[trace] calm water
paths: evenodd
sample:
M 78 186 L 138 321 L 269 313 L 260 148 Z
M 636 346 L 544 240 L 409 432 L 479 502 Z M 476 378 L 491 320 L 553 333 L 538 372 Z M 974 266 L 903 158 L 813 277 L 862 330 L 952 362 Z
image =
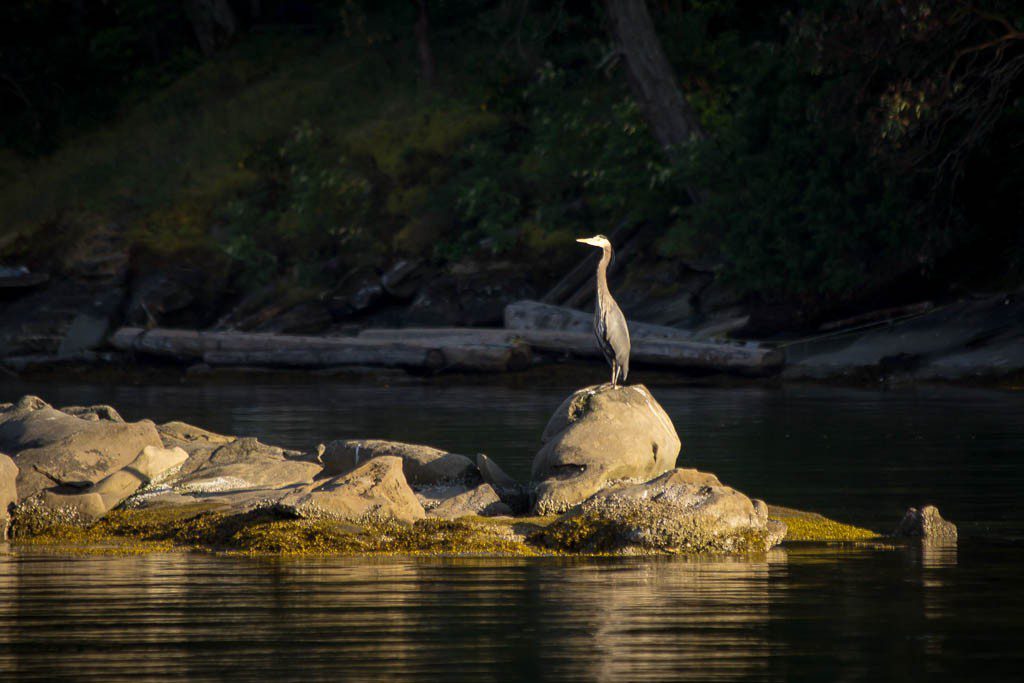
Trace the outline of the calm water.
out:
M 956 549 L 852 550 L 829 547 L 787 547 L 759 557 L 726 560 L 400 559 L 257 560 L 179 554 L 138 557 L 78 557 L 9 550 L 0 554 L 0 679 L 194 680 L 222 678 L 312 680 L 591 680 L 880 679 L 1019 680 L 1024 666 L 1024 570 L 1024 520 L 1019 507 L 1024 481 L 1024 393 L 926 389 L 885 392 L 827 389 L 653 389 L 683 436 L 682 464 L 714 471 L 726 482 L 770 502 L 808 508 L 877 529 L 890 530 L 906 507 L 931 501 L 960 526 L 962 543 Z M 330 438 L 380 437 L 429 443 L 465 453 L 487 452 L 515 476 L 526 478 L 539 433 L 567 390 L 465 386 L 267 385 L 210 385 L 130 386 L 0 383 L 0 402 L 33 392 L 58 405 L 110 402 L 127 418 L 181 419 L 222 432 L 253 435 L 272 443 L 305 449 Z

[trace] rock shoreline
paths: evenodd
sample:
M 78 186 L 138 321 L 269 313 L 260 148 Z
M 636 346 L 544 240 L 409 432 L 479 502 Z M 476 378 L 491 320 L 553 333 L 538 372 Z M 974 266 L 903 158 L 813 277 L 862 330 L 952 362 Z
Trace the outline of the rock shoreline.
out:
M 0 335 L 0 370 L 15 375 L 39 375 L 60 368 L 142 370 L 165 366 L 195 376 L 291 372 L 338 376 L 385 375 L 414 378 L 443 375 L 520 376 L 535 369 L 547 370 L 567 362 L 580 364 L 602 359 L 589 329 L 590 313 L 523 299 L 510 302 L 485 328 L 480 321 L 453 326 L 442 319 L 352 322 L 323 329 L 238 327 L 229 324 L 162 327 L 151 319 L 144 328 L 109 311 L 98 317 L 86 310 L 41 337 L 38 328 L 20 319 L 47 307 L 14 307 L 1 318 L 9 322 Z M 633 364 L 677 381 L 752 382 L 763 381 L 833 383 L 853 385 L 921 382 L 1013 386 L 1024 377 L 1024 307 L 1020 291 L 969 297 L 936 306 L 930 302 L 781 334 L 755 342 L 750 331 L 739 340 L 695 330 L 630 320 Z M 430 327 L 392 327 L 412 322 Z
M 28 396 L 0 406 L 0 523 L 14 544 L 68 548 L 89 552 L 135 552 L 192 549 L 259 554 L 477 554 L 492 555 L 761 553 L 785 541 L 864 542 L 880 535 L 809 513 L 773 507 L 722 484 L 715 475 L 675 466 L 680 442 L 668 417 L 643 385 L 614 388 L 604 384 L 575 391 L 556 412 L 545 431 L 529 483 L 516 482 L 486 455 L 471 458 L 427 446 L 379 440 L 344 440 L 316 445 L 307 451 L 282 449 L 251 438 L 218 434 L 183 422 L 125 422 L 111 406 L 54 408 L 38 397 Z M 936 529 L 948 540 L 951 526 L 930 507 L 926 515 L 910 516 L 899 526 L 904 535 L 924 537 Z

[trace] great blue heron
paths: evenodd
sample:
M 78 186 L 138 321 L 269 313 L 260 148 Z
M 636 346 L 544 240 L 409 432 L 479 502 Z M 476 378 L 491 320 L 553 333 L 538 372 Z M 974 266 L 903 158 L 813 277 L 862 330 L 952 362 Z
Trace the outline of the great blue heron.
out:
M 606 236 L 598 234 L 593 237 L 576 239 L 578 242 L 601 248 L 603 253 L 596 272 L 596 300 L 594 320 L 594 331 L 601 349 L 612 369 L 611 384 L 617 387 L 621 374 L 621 380 L 626 381 L 629 368 L 630 340 L 628 328 L 625 317 L 610 292 L 607 281 L 607 268 L 613 257 L 612 245 Z

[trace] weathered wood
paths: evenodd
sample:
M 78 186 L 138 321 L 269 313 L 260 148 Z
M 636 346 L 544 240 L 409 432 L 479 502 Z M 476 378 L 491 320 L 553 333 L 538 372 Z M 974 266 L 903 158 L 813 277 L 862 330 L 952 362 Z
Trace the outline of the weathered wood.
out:
M 371 340 L 379 343 L 385 341 L 399 341 L 418 340 L 424 343 L 439 344 L 446 343 L 452 345 L 479 344 L 504 344 L 519 338 L 518 331 L 501 328 L 369 328 L 360 332 L 357 339 Z
M 221 332 L 157 329 L 121 328 L 109 340 L 115 348 L 169 358 L 184 362 L 201 360 L 211 365 L 239 365 L 319 368 L 352 365 L 422 369 L 430 371 L 499 372 L 520 370 L 529 366 L 531 359 L 530 347 L 503 334 L 484 339 L 474 337 L 406 335 L 399 339 L 377 339 L 358 337 L 318 337 L 225 331 Z
M 229 331 L 204 331 L 155 328 L 149 330 L 127 327 L 116 331 L 109 341 L 115 348 L 186 360 L 200 358 L 205 352 L 212 351 L 307 350 L 331 350 L 356 338 L 291 335 Z
M 326 350 L 275 349 L 240 351 L 207 351 L 202 356 L 203 362 L 213 366 L 264 366 L 310 368 L 336 367 L 357 365 L 396 368 L 418 368 L 435 371 L 444 367 L 445 360 L 440 350 L 419 346 L 391 344 L 374 346 L 359 346 Z
M 634 363 L 698 370 L 733 372 L 745 374 L 769 374 L 778 370 L 785 360 L 782 351 L 742 345 L 697 342 L 684 340 L 646 338 L 636 338 L 632 345 L 631 358 Z M 601 354 L 592 333 L 556 330 L 508 330 L 465 328 L 406 328 L 366 330 L 361 333 L 359 338 L 393 342 L 412 339 L 428 340 L 432 343 L 493 343 L 518 339 L 527 344 L 535 351 L 569 355 L 582 358 L 602 358 Z
M 780 351 L 727 344 L 700 343 L 691 341 L 650 339 L 639 338 L 632 343 L 631 359 L 634 363 L 693 369 L 760 373 L 774 371 L 781 367 L 784 357 Z M 592 334 L 550 331 L 520 331 L 523 340 L 536 350 L 568 352 L 580 357 L 602 357 Z
M 557 330 L 590 333 L 593 327 L 593 314 L 570 308 L 551 305 L 535 301 L 523 300 L 508 305 L 505 309 L 504 322 L 507 329 Z M 630 335 L 632 339 L 651 338 L 684 340 L 692 338 L 692 333 L 686 330 L 660 325 L 638 322 L 630 320 L 628 324 Z
M 316 337 L 254 333 L 122 328 L 110 338 L 115 348 L 185 361 L 204 361 L 212 365 L 271 365 L 291 367 L 324 367 L 350 365 L 414 368 L 436 371 L 505 371 L 523 368 L 530 363 L 529 350 L 587 358 L 601 358 L 600 351 L 591 333 L 554 330 L 450 328 L 367 330 L 358 337 Z M 783 354 L 776 350 L 745 346 L 641 337 L 634 340 L 631 358 L 637 363 L 690 369 L 761 374 L 777 371 L 783 361 Z
M 532 359 L 532 352 L 529 346 L 519 341 L 499 344 L 443 344 L 439 348 L 443 358 L 443 364 L 438 370 L 465 372 L 502 372 L 523 370 L 530 366 Z

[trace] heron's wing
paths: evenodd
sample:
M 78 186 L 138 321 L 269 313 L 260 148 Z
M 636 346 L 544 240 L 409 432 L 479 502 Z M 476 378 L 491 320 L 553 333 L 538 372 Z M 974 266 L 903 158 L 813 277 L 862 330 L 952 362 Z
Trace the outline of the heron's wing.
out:
M 629 359 L 631 345 L 627 323 L 624 315 L 618 305 L 613 303 L 605 317 L 605 336 L 609 345 L 613 351 L 615 360 L 623 367 L 623 380 L 628 373 Z
M 594 320 L 594 332 L 600 349 L 608 362 L 611 363 L 615 358 L 615 353 L 608 337 L 608 326 L 605 316 L 600 313 L 596 313 Z

